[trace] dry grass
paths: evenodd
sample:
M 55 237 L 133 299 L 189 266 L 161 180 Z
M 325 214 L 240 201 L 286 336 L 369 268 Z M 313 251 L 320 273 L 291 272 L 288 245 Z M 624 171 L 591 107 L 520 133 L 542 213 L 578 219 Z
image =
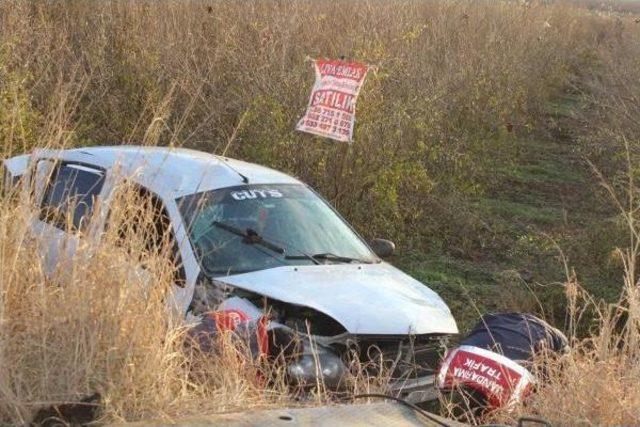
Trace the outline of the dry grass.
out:
M 140 251 L 135 233 L 125 236 L 126 245 L 113 243 L 121 237 L 114 227 L 95 244 L 88 236 L 80 243 L 78 255 L 51 276 L 45 276 L 38 262 L 39 244 L 28 236 L 27 223 L 34 211 L 24 204 L 3 203 L 0 218 L 1 241 L 0 246 L 0 320 L 0 418 L 1 422 L 23 424 L 29 421 L 36 410 L 48 404 L 76 401 L 97 391 L 104 399 L 104 417 L 109 420 L 124 420 L 178 416 L 186 414 L 227 411 L 247 407 L 275 405 L 287 395 L 278 383 L 268 389 L 260 379 L 265 368 L 232 345 L 223 345 L 221 354 L 215 357 L 184 351 L 184 326 L 178 318 L 172 318 L 165 304 L 165 295 L 173 277 L 163 252 L 153 255 Z M 130 254 L 142 253 L 146 272 L 142 272 L 131 260 Z
M 482 415 L 475 411 L 469 401 L 459 397 L 455 398 L 443 397 L 441 404 L 443 413 L 460 421 L 478 425 L 490 423 L 515 425 L 521 417 L 535 418 L 546 421 L 555 426 L 636 425 L 640 424 L 640 393 L 637 382 L 640 377 L 640 286 L 636 269 L 639 255 L 637 241 L 638 232 L 637 228 L 632 231 L 631 246 L 625 250 L 619 250 L 617 254 L 625 265 L 625 272 L 621 298 L 616 304 L 608 304 L 596 300 L 581 287 L 574 274 L 568 270 L 567 280 L 564 285 L 569 323 L 568 329 L 571 345 L 570 352 L 559 357 L 554 354 L 542 354 L 535 360 L 533 371 L 539 382 L 534 393 L 518 406 L 504 408 Z M 585 338 L 576 334 L 578 324 L 586 321 L 591 324 L 590 332 Z
M 28 224 L 37 212 L 29 198 L 12 195 L 4 199 L 0 209 L 0 380 L 0 423 L 27 424 L 39 409 L 63 403 L 73 403 L 97 392 L 101 395 L 100 413 L 102 422 L 147 419 L 174 419 L 178 417 L 270 407 L 327 404 L 341 397 L 325 387 L 321 381 L 311 390 L 287 386 L 283 365 L 253 356 L 248 346 L 228 335 L 220 335 L 213 353 L 189 345 L 188 331 L 181 314 L 174 313 L 170 307 L 168 293 L 173 284 L 174 272 L 170 262 L 172 247 L 169 241 L 161 242 L 149 253 L 147 241 L 149 237 L 156 239 L 154 224 L 141 224 L 139 218 L 150 218 L 149 207 L 124 186 L 109 207 L 109 228 L 97 237 L 88 229 L 82 232 L 77 252 L 69 258 L 60 257 L 56 272 L 45 274 L 38 259 L 43 251 Z M 351 393 L 382 392 L 390 379 L 383 367 L 374 378 L 366 365 L 354 360 L 344 386 Z M 384 365 L 383 361 L 371 361 L 371 365 Z M 131 225 L 131 218 L 136 218 L 136 226 Z
M 461 208 L 460 200 L 481 195 L 496 180 L 495 170 L 512 165 L 519 154 L 517 138 L 531 136 L 546 126 L 548 101 L 571 87 L 577 73 L 595 66 L 598 49 L 617 42 L 619 27 L 615 21 L 563 3 L 470 1 L 433 2 L 321 1 L 166 1 L 159 2 L 79 1 L 71 3 L 6 1 L 0 4 L 0 68 L 3 98 L 11 99 L 14 110 L 5 117 L 18 120 L 23 137 L 12 149 L 19 151 L 37 144 L 36 131 L 65 109 L 72 112 L 62 134 L 51 135 L 76 144 L 111 144 L 120 142 L 178 144 L 219 154 L 229 146 L 227 154 L 292 172 L 316 188 L 370 237 L 391 234 L 397 240 L 447 239 L 450 245 L 466 250 L 483 226 L 469 209 Z M 313 75 L 305 56 L 347 57 L 379 66 L 379 71 L 369 76 L 359 102 L 355 143 L 349 146 L 319 140 L 292 130 L 304 109 Z M 433 219 L 447 216 L 446 223 Z
M 284 406 L 328 404 L 341 397 L 325 387 L 321 381 L 311 390 L 287 385 L 283 365 L 253 356 L 246 343 L 222 334 L 214 345 L 216 352 L 203 351 L 191 345 L 183 315 L 174 311 L 168 294 L 174 285 L 173 246 L 167 236 L 158 235 L 152 213 L 153 203 L 123 181 L 106 207 L 98 203 L 88 229 L 73 230 L 71 216 L 61 226 L 70 235 L 78 237 L 76 250 L 66 255 L 62 249 L 53 272 L 44 270 L 48 240 L 37 236 L 30 224 L 40 213 L 30 192 L 11 191 L 0 198 L 0 424 L 27 424 L 40 409 L 66 403 L 76 403 L 97 392 L 100 396 L 100 420 L 106 422 L 157 419 L 169 420 L 185 416 Z M 384 391 L 389 379 L 383 368 L 378 376 L 372 376 L 367 366 L 354 359 L 344 387 L 352 393 Z M 104 220 L 107 225 L 103 232 L 100 225 Z
M 585 156 L 591 164 L 595 177 L 602 185 L 605 201 L 619 211 L 615 221 L 625 225 L 626 245 L 615 250 L 611 257 L 622 266 L 620 298 L 615 304 L 607 304 L 595 300 L 581 287 L 575 274 L 568 269 L 565 290 L 570 332 L 574 338 L 573 350 L 557 363 L 552 363 L 549 378 L 530 401 L 515 413 L 520 414 L 533 412 L 544 416 L 557 425 L 640 425 L 640 390 L 637 385 L 640 372 L 640 286 L 639 280 L 640 234 L 638 212 L 640 189 L 638 185 L 640 126 L 638 115 L 640 111 L 640 69 L 638 65 L 639 46 L 628 34 L 629 29 L 638 24 L 637 15 L 628 21 L 617 20 L 618 41 L 600 53 L 600 63 L 598 69 L 583 80 L 586 103 L 583 114 L 576 117 L 581 123 L 580 139 L 584 144 Z M 588 338 L 580 339 L 575 335 L 576 325 L 591 317 L 586 313 L 595 313 Z M 620 2 L 614 5 L 632 13 L 638 2 Z
M 638 425 L 640 421 L 640 390 L 637 384 L 640 373 L 640 282 L 638 268 L 640 257 L 640 229 L 638 225 L 638 208 L 640 189 L 637 185 L 637 160 L 632 152 L 632 146 L 626 143 L 621 150 L 626 160 L 626 169 L 621 173 L 627 186 L 611 185 L 597 169 L 596 172 L 612 204 L 618 207 L 621 219 L 628 225 L 628 247 L 616 249 L 614 256 L 622 263 L 624 273 L 622 280 L 620 299 L 612 305 L 596 300 L 582 288 L 574 272 L 566 267 L 567 279 L 564 285 L 567 307 L 568 324 L 567 329 L 571 344 L 571 351 L 559 358 L 555 355 L 541 355 L 534 366 L 539 382 L 536 392 L 520 406 L 492 414 L 487 418 L 514 423 L 519 417 L 533 414 L 538 415 L 555 425 Z M 577 332 L 579 325 L 584 322 L 592 324 L 587 337 L 580 337 Z
M 627 143 L 627 150 L 613 149 L 609 141 L 638 141 L 638 50 L 640 33 L 633 17 L 591 13 L 561 2 L 380 2 L 364 0 L 347 2 L 286 1 L 166 1 L 42 2 L 8 1 L 0 3 L 0 140 L 5 156 L 34 148 L 125 142 L 183 145 L 217 153 L 229 147 L 228 154 L 290 171 L 317 188 L 368 235 L 391 235 L 421 242 L 437 236 L 463 251 L 483 226 L 460 201 L 483 194 L 500 167 L 508 167 L 519 154 L 516 141 L 545 130 L 548 102 L 561 94 L 587 92 L 588 106 L 578 120 L 590 155 L 604 175 L 617 170 L 619 157 L 632 173 L 637 167 L 637 143 Z M 74 401 L 97 390 L 104 398 L 104 420 L 134 420 L 292 403 L 277 371 L 237 355 L 238 349 L 227 345 L 219 358 L 204 358 L 183 351 L 183 326 L 168 315 L 163 301 L 171 276 L 162 253 L 145 258 L 150 277 L 131 274 L 130 252 L 140 250 L 140 235 L 130 234 L 126 248 L 116 245 L 117 236 L 108 233 L 95 243 L 82 242 L 82 254 L 52 277 L 45 277 L 37 259 L 38 245 L 25 230 L 34 211 L 30 202 L 1 200 L 0 211 L 0 422 L 24 423 L 44 404 Z M 623 296 L 617 307 L 586 301 L 600 315 L 590 338 L 578 341 L 533 399 L 516 413 L 537 413 L 559 424 L 638 424 L 640 312 L 636 265 L 638 251 L 635 182 L 614 177 L 610 193 L 626 192 L 620 203 L 631 235 L 630 250 L 619 254 L 626 267 Z M 378 65 L 380 71 L 368 79 L 359 105 L 356 141 L 351 147 L 322 143 L 292 130 L 303 109 L 312 77 L 304 56 L 342 56 Z M 360 392 L 384 386 L 384 378 L 370 378 L 356 365 L 351 387 Z M 579 316 L 583 294 L 573 279 L 565 285 L 573 316 Z M 330 396 L 320 392 L 312 402 L 325 402 Z M 123 201 L 119 206 L 123 213 L 132 207 Z M 500 419 L 513 419 L 514 414 L 499 414 Z M 260 378 L 272 378 L 269 387 Z

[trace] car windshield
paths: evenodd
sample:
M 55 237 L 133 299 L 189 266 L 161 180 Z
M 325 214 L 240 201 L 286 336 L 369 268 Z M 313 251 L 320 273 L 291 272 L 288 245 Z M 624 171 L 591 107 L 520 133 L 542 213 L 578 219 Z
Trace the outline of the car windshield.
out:
M 188 195 L 177 201 L 189 233 L 190 240 L 202 267 L 208 276 L 217 276 L 242 273 L 285 265 L 309 265 L 323 263 L 365 263 L 378 262 L 377 258 L 363 241 L 326 202 L 306 186 L 298 184 L 280 185 L 249 185 L 227 188 Z

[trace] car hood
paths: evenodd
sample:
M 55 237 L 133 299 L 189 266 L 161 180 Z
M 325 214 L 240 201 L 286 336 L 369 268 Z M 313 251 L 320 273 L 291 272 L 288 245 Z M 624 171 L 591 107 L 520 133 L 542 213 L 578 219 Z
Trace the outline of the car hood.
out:
M 340 323 L 351 334 L 397 335 L 414 334 L 451 334 L 458 333 L 457 325 L 448 307 L 439 296 L 425 285 L 386 263 L 372 264 L 341 264 L 298 266 L 286 266 L 215 278 L 218 281 L 288 303 L 309 307 L 328 315 Z

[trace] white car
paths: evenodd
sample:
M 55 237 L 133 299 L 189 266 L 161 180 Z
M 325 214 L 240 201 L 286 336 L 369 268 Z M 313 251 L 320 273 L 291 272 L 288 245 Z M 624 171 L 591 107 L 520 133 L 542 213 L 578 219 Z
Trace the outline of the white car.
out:
M 241 310 L 251 317 L 262 313 L 265 297 L 274 319 L 269 328 L 298 332 L 312 339 L 319 362 L 307 354 L 288 367 L 290 374 L 301 381 L 315 379 L 319 373 L 328 384 L 335 384 L 344 370 L 341 357 L 350 349 L 357 348 L 362 357 L 373 357 L 382 353 L 386 360 L 392 360 L 396 391 L 413 401 L 428 399 L 439 350 L 447 337 L 459 331 L 448 307 L 434 291 L 382 260 L 393 251 L 393 243 L 378 238 L 369 246 L 326 201 L 305 184 L 286 174 L 254 164 L 185 149 L 131 146 L 115 146 L 56 150 L 42 150 L 4 160 L 6 187 L 32 181 L 41 209 L 60 208 L 65 196 L 73 195 L 76 201 L 72 228 L 86 227 L 89 221 L 104 221 L 104 216 L 90 215 L 97 199 L 107 208 L 117 185 L 125 179 L 153 198 L 164 219 L 159 225 L 168 229 L 179 249 L 176 263 L 179 279 L 173 289 L 173 300 L 185 317 L 191 319 L 200 315 L 196 299 L 201 289 L 220 308 Z M 31 226 L 46 242 L 42 259 L 46 271 L 52 271 L 60 259 L 62 248 L 71 256 L 78 243 L 79 235 L 61 226 L 54 216 L 41 215 Z M 320 363 L 323 369 L 317 371 L 315 363 Z M 99 230 L 104 223 L 91 225 Z M 19 179 L 30 174 L 34 179 Z

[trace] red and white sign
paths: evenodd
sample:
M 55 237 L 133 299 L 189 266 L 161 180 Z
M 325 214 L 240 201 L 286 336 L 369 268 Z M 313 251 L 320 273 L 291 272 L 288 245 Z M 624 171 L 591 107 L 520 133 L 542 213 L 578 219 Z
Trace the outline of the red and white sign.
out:
M 526 394 L 530 391 L 534 378 L 528 370 L 512 360 L 500 354 L 476 347 L 463 345 L 449 352 L 442 365 L 438 374 L 437 383 L 439 388 L 449 390 L 463 385 L 479 391 L 488 398 L 488 403 L 495 408 L 511 405 L 522 400 Z
M 297 130 L 346 142 L 352 141 L 355 118 L 355 108 L 358 95 L 366 76 L 369 66 L 359 63 L 351 63 L 334 60 L 319 59 L 314 61 L 316 78 L 305 115 L 301 118 L 296 127 Z

